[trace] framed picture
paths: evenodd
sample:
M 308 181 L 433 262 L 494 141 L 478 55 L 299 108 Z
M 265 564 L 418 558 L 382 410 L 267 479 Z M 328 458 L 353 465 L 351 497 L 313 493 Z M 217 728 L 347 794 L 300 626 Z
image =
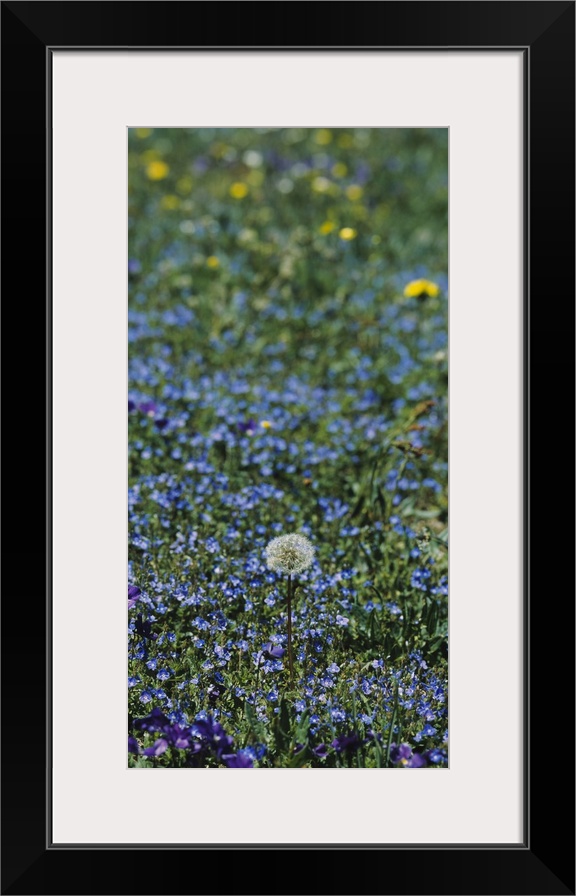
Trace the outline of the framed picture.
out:
M 574 2 L 306 4 L 306 42 L 297 4 L 117 3 L 3 3 L 2 8 L 3 90 L 4 271 L 18 276 L 18 299 L 4 304 L 5 332 L 23 334 L 27 360 L 40 367 L 27 387 L 7 385 L 7 419 L 20 420 L 38 404 L 39 382 L 46 382 L 46 468 L 38 463 L 38 438 L 5 438 L 21 490 L 10 519 L 19 578 L 4 594 L 4 725 L 14 739 L 4 753 L 3 893 L 120 892 L 106 862 L 85 862 L 85 852 L 113 852 L 140 893 L 171 892 L 172 881 L 220 852 L 258 852 L 266 873 L 240 873 L 237 861 L 213 864 L 213 892 L 574 894 L 573 583 L 566 571 L 565 499 L 567 407 L 573 408 L 574 240 Z M 167 520 L 173 565 L 146 577 L 138 552 L 130 555 L 130 676 L 134 687 L 126 731 L 126 565 L 128 540 L 149 544 L 142 517 L 126 513 L 126 494 L 150 475 L 169 477 L 182 444 L 207 431 L 226 476 L 252 462 L 266 478 L 266 439 L 280 443 L 287 422 L 273 402 L 229 403 L 235 384 L 229 377 L 216 394 L 222 412 L 209 419 L 204 397 L 166 375 L 162 406 L 154 389 L 179 351 L 205 380 L 208 345 L 246 348 L 244 331 L 269 314 L 259 374 L 291 377 L 295 405 L 314 410 L 312 393 L 299 393 L 304 370 L 325 372 L 334 416 L 348 372 L 337 363 L 358 344 L 379 371 L 369 340 L 391 352 L 381 374 L 390 389 L 386 414 L 371 417 L 370 373 L 360 400 L 355 367 L 352 390 L 358 431 L 345 425 L 350 466 L 387 430 L 402 463 L 360 523 L 338 524 L 338 509 L 366 496 L 349 485 L 322 505 L 332 529 L 295 520 L 296 546 L 267 511 L 250 523 L 258 575 L 268 568 L 266 612 L 247 617 L 244 638 L 209 642 L 219 660 L 200 683 L 201 612 L 173 636 L 190 639 L 171 667 L 170 627 L 158 624 L 161 589 L 168 580 L 189 608 L 190 552 L 213 556 L 220 572 L 228 554 L 198 526 L 209 505 L 203 485 L 192 500 L 192 466 L 178 514 Z M 375 592 L 356 603 L 353 584 L 324 608 L 335 638 L 310 637 L 310 650 L 326 651 L 324 675 L 302 647 L 309 628 L 292 580 L 297 572 L 318 598 L 331 554 L 344 555 L 359 530 L 378 526 L 397 537 L 396 581 L 389 580 L 376 537 L 342 570 Z M 431 675 L 447 707 L 413 715 L 404 662 L 409 656 Z M 449 368 L 445 395 L 439 373 L 431 396 L 396 369 L 411 351 Z M 148 396 L 139 366 L 153 326 L 174 328 L 158 354 Z M 330 702 L 347 663 L 363 668 L 354 707 Z M 312 455 L 282 470 L 304 490 L 339 465 L 319 473 Z M 283 39 L 254 44 L 253 21 L 264 13 L 279 12 Z M 274 688 L 294 688 L 318 677 L 293 720 Z M 46 493 L 46 565 L 40 535 L 30 538 L 30 514 Z M 568 820 L 555 822 L 558 791 L 548 772 L 558 766 Z M 285 266 L 277 282 L 252 287 L 259 269 L 269 278 L 273 258 Z M 312 881 L 289 852 L 317 852 Z M 275 348 L 291 345 L 290 323 L 301 342 L 285 369 Z M 205 703 L 173 701 L 173 689 L 197 687 Z M 23 288 L 37 308 L 46 295 L 46 313 L 21 314 Z M 428 420 L 432 400 L 447 411 L 449 440 L 441 439 L 442 410 Z M 239 297 L 243 263 L 249 271 L 249 308 Z M 289 719 L 271 748 L 275 708 Z M 226 773 L 238 768 L 275 770 L 274 778 Z M 411 479 L 431 493 L 428 501 L 410 497 Z M 268 854 L 288 860 L 288 869 L 266 868 Z M 155 705 L 167 717 L 155 729 L 148 714 Z M 376 686 L 383 695 L 381 717 L 369 698 Z M 139 455 L 127 481 L 126 447 Z M 449 595 L 443 574 L 449 528 Z M 278 320 L 284 298 L 296 317 Z M 193 405 L 196 422 L 174 422 Z M 403 604 L 403 582 L 411 583 L 411 605 Z M 231 308 L 237 316 L 226 328 L 218 322 Z M 256 211 L 269 214 L 259 237 Z M 218 307 L 219 282 L 231 303 Z M 301 239 L 309 246 L 303 278 Z M 432 444 L 440 462 L 425 465 Z M 230 437 L 213 435 L 223 419 Z M 272 181 L 260 194 L 263 169 Z M 162 657 L 152 644 L 167 639 Z

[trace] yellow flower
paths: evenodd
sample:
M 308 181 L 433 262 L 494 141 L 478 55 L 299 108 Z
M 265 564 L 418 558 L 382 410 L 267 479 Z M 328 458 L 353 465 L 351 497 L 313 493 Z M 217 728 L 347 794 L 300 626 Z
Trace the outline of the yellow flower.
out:
M 331 233 L 335 229 L 336 225 L 332 222 L 327 220 L 320 226 L 319 231 L 323 235 Z
M 352 184 L 346 188 L 345 193 L 349 200 L 355 201 L 359 200 L 363 194 L 363 189 L 360 185 Z
M 216 256 L 212 255 L 206 259 L 206 263 L 209 268 L 214 269 L 218 268 L 220 264 L 219 260 Z
M 333 166 L 331 170 L 334 176 L 340 178 L 345 177 L 348 172 L 348 168 L 345 164 L 341 162 L 336 162 Z
M 408 283 L 404 289 L 404 297 L 434 297 L 438 295 L 440 291 L 438 285 L 431 281 L 426 279 L 417 279 Z
M 157 160 L 159 161 L 151 161 L 146 168 L 146 173 L 149 179 L 154 181 L 158 181 L 166 178 L 169 172 L 169 167 L 165 162 Z
M 160 202 L 161 208 L 168 210 L 173 210 L 178 208 L 180 204 L 179 198 L 175 195 L 171 194 L 166 194 L 168 195 L 163 196 Z
M 357 236 L 357 232 L 354 228 L 350 227 L 344 227 L 340 229 L 339 234 L 340 238 L 346 241 L 353 240 Z
M 229 192 L 233 199 L 241 199 L 245 197 L 248 193 L 248 187 L 245 183 L 241 182 L 236 182 L 231 185 Z
M 326 129 L 321 129 L 317 131 L 315 136 L 315 140 L 318 145 L 324 146 L 329 144 L 332 140 L 332 134 L 330 130 Z
M 136 136 L 140 139 L 144 139 L 148 137 L 152 133 L 152 129 L 150 128 L 136 128 L 135 131 Z
M 260 422 L 260 426 L 264 429 L 266 430 L 271 429 L 273 425 L 270 421 L 266 420 L 264 420 Z

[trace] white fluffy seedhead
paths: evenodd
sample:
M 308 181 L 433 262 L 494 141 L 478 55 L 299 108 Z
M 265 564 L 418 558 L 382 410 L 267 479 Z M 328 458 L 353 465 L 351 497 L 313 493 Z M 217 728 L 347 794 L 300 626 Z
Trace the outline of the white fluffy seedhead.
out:
M 297 574 L 308 568 L 314 560 L 314 548 L 310 541 L 305 536 L 298 534 L 289 534 L 274 538 L 270 541 L 265 550 L 265 554 L 268 567 L 273 571 L 288 574 Z

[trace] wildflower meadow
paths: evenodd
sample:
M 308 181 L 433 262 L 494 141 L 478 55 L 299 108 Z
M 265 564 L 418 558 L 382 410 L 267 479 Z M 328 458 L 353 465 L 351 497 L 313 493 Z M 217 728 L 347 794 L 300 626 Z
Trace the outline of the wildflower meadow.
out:
M 251 129 L 134 129 L 129 129 L 128 302 L 128 765 L 136 768 L 448 768 L 448 129 Z

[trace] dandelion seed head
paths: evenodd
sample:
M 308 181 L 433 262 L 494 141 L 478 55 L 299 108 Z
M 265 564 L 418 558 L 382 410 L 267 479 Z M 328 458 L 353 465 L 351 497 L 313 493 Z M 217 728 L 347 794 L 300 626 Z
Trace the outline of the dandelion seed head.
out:
M 301 573 L 313 563 L 315 553 L 314 548 L 310 541 L 303 535 L 293 533 L 274 538 L 268 544 L 265 550 L 265 554 L 268 567 L 274 571 L 289 574 Z

